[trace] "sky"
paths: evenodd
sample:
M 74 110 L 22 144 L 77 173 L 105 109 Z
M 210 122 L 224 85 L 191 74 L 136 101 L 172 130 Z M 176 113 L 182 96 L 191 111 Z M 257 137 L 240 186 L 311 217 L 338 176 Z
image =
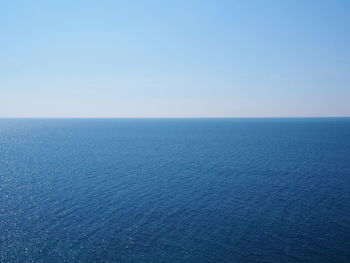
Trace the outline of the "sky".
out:
M 216 0 L 98 0 L 62 0 L 56 1 L 34 0 L 12 0 L 0 2 L 0 117 L 315 117 L 350 116 L 350 0 Z

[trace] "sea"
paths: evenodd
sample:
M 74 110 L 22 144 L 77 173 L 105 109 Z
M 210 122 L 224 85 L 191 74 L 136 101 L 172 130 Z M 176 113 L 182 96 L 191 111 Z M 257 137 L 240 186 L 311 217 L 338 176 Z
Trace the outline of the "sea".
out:
M 151 119 L 0 119 L 0 262 L 34 262 L 131 262 L 266 263 L 350 263 L 350 118 L 253 118 Z

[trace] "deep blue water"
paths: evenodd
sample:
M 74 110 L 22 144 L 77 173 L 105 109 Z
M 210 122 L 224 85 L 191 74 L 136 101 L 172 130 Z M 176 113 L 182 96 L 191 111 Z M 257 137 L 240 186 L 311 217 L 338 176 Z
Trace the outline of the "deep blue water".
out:
M 0 262 L 220 262 L 265 262 L 350 263 L 350 118 L 330 119 L 4 119 L 0 121 Z

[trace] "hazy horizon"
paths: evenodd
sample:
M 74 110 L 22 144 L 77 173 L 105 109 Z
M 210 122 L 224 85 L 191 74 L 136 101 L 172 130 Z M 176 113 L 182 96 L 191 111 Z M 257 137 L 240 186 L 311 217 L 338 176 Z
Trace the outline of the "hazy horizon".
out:
M 179 116 L 175 117 L 154 117 L 150 116 L 144 117 L 103 117 L 81 117 L 77 116 L 77 117 L 72 116 L 68 117 L 53 117 L 49 116 L 49 117 L 32 116 L 30 117 L 0 117 L 0 119 L 117 119 L 115 120 L 122 119 L 349 119 L 350 117 L 350 116 L 290 116 L 286 117 L 286 116 L 281 117 L 277 116 L 264 116 L 236 117 L 227 117 L 219 116 L 209 117 L 205 116 L 199 117 L 194 117 L 188 116 L 183 117 Z

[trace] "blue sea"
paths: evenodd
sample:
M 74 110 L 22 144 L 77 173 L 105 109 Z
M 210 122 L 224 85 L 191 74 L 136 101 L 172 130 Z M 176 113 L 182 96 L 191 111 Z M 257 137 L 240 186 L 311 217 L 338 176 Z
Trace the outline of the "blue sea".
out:
M 286 119 L 261 119 L 0 119 L 0 262 L 136 262 L 263 263 L 301 262 L 306 263 L 350 263 L 350 118 L 294 118 Z

